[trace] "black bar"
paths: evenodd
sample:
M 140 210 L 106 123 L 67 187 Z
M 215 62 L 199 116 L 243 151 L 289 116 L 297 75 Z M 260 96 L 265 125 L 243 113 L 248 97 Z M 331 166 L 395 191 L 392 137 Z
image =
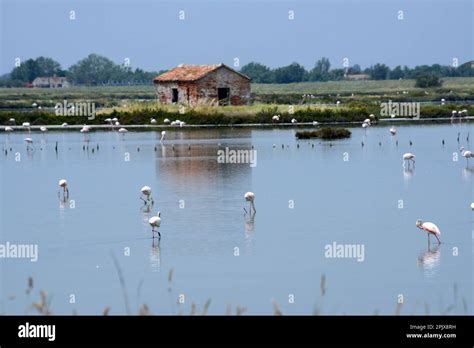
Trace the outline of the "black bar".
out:
M 426 345 L 473 346 L 474 338 L 473 331 L 474 325 L 473 316 L 40 316 L 0 316 L 0 344 L 2 348 L 12 346 L 38 343 L 42 344 L 97 344 L 101 345 L 120 344 L 140 345 L 153 344 L 222 344 L 227 343 L 284 344 L 293 345 L 297 343 L 326 344 L 382 344 Z M 46 338 L 19 338 L 19 327 L 26 324 L 33 325 L 55 325 L 55 341 L 50 341 Z M 428 335 L 455 335 L 455 337 L 428 337 Z M 422 337 L 408 337 L 407 334 L 421 334 Z

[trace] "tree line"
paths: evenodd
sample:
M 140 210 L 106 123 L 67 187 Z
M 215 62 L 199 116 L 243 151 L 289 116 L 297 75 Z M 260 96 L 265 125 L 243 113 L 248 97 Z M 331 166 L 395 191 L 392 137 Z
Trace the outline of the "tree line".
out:
M 91 54 L 65 70 L 62 69 L 60 64 L 51 58 L 41 57 L 34 59 L 29 59 L 13 69 L 10 73 L 5 75 L 0 78 L 0 86 L 13 87 L 19 87 L 24 86 L 30 83 L 37 77 L 53 77 L 51 76 L 65 77 L 74 84 L 79 85 L 86 85 L 90 86 L 101 85 L 150 84 L 153 78 L 162 72 L 147 72 L 138 68 L 133 70 L 128 64 L 117 64 L 105 57 L 95 54 Z
M 437 84 L 429 81 L 438 80 L 442 77 L 473 76 L 470 61 L 457 67 L 436 64 L 430 65 L 421 65 L 413 68 L 398 66 L 392 69 L 386 65 L 379 63 L 363 69 L 357 64 L 349 67 L 331 69 L 331 64 L 328 58 L 323 57 L 317 61 L 312 69 L 308 70 L 301 65 L 295 62 L 286 66 L 273 69 L 258 62 L 251 62 L 241 67 L 240 72 L 250 77 L 254 83 L 287 83 L 311 81 L 336 81 L 346 79 L 348 75 L 366 74 L 368 79 L 376 80 L 399 79 L 423 79 L 435 85 Z M 36 77 L 45 77 L 60 76 L 65 77 L 74 84 L 81 85 L 150 84 L 153 78 L 164 71 L 148 72 L 137 68 L 133 70 L 129 65 L 115 63 L 106 57 L 95 54 L 91 54 L 64 71 L 59 63 L 51 58 L 41 57 L 34 59 L 29 59 L 13 69 L 10 73 L 0 77 L 0 86 L 13 87 L 25 86 L 32 82 Z
M 254 83 L 288 83 L 312 81 L 334 81 L 346 79 L 348 75 L 366 74 L 368 79 L 375 80 L 384 80 L 413 79 L 433 77 L 438 79 L 442 77 L 462 77 L 474 76 L 470 61 L 457 67 L 445 66 L 439 64 L 427 65 L 422 65 L 411 68 L 407 66 L 397 66 L 392 69 L 386 65 L 378 63 L 363 70 L 358 64 L 345 68 L 341 68 L 331 69 L 331 65 L 329 59 L 324 57 L 318 60 L 311 70 L 307 70 L 301 65 L 295 62 L 287 66 L 272 69 L 260 63 L 252 62 L 243 66 L 240 71 L 251 78 Z

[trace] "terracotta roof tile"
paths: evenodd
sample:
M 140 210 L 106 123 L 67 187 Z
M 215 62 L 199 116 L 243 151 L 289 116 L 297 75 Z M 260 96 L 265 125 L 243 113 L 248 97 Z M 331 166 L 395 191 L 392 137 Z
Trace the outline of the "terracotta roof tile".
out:
M 221 67 L 226 67 L 231 70 L 234 71 L 223 64 L 203 65 L 184 65 L 182 64 L 154 78 L 153 82 L 179 81 L 195 81 L 203 77 L 209 73 Z M 236 73 L 248 79 L 248 77 L 237 72 Z

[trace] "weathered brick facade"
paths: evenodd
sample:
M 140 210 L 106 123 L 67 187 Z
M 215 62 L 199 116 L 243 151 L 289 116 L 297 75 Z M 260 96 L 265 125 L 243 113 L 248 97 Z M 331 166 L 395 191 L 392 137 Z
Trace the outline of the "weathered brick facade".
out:
M 230 68 L 223 64 L 217 65 L 191 66 L 185 65 L 181 65 L 153 79 L 158 102 L 164 104 L 172 104 L 172 103 L 195 106 L 198 105 L 243 105 L 248 103 L 250 98 L 250 79 L 246 76 Z

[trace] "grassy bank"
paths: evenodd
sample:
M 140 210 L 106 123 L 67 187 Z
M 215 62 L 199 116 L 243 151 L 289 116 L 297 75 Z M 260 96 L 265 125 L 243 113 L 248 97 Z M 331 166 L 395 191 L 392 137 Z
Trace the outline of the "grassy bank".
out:
M 221 107 L 199 107 L 192 109 L 185 109 L 185 113 L 180 113 L 177 106 L 160 106 L 153 104 L 147 105 L 137 104 L 125 107 L 101 109 L 94 119 L 90 120 L 84 116 L 57 116 L 52 109 L 35 110 L 31 112 L 11 111 L 0 112 L 0 125 L 10 125 L 9 119 L 14 117 L 17 125 L 27 121 L 34 125 L 59 125 L 65 122 L 71 125 L 77 125 L 88 124 L 92 125 L 103 124 L 106 118 L 117 118 L 121 125 L 149 125 L 152 118 L 156 120 L 156 125 L 164 124 L 165 119 L 172 121 L 178 119 L 192 125 L 227 125 L 250 124 L 271 124 L 273 115 L 280 115 L 280 123 L 290 123 L 293 118 L 300 122 L 310 122 L 317 121 L 322 123 L 335 122 L 361 122 L 372 114 L 379 118 L 381 108 L 377 105 L 364 105 L 360 103 L 355 103 L 348 106 L 294 106 L 292 110 L 288 105 L 264 105 Z M 427 105 L 421 107 L 421 118 L 434 118 L 451 117 L 451 110 L 467 109 L 469 115 L 474 115 L 474 106 L 464 105 L 456 105 L 434 106 Z
M 252 84 L 252 93 L 251 104 L 287 104 L 302 105 L 326 103 L 335 104 L 338 100 L 345 104 L 356 103 L 376 103 L 382 101 L 415 101 L 439 103 L 440 99 L 444 98 L 447 102 L 460 102 L 474 99 L 474 78 L 446 78 L 442 87 L 430 89 L 414 88 L 415 80 L 352 81 L 309 82 L 286 84 Z M 125 107 L 135 103 L 155 103 L 156 97 L 152 84 L 146 86 L 115 86 L 75 87 L 60 89 L 17 88 L 0 88 L 0 111 L 8 109 L 33 109 L 31 104 L 35 103 L 45 108 L 51 108 L 65 100 L 69 102 L 94 102 L 97 107 Z M 304 93 L 313 96 L 303 98 Z

